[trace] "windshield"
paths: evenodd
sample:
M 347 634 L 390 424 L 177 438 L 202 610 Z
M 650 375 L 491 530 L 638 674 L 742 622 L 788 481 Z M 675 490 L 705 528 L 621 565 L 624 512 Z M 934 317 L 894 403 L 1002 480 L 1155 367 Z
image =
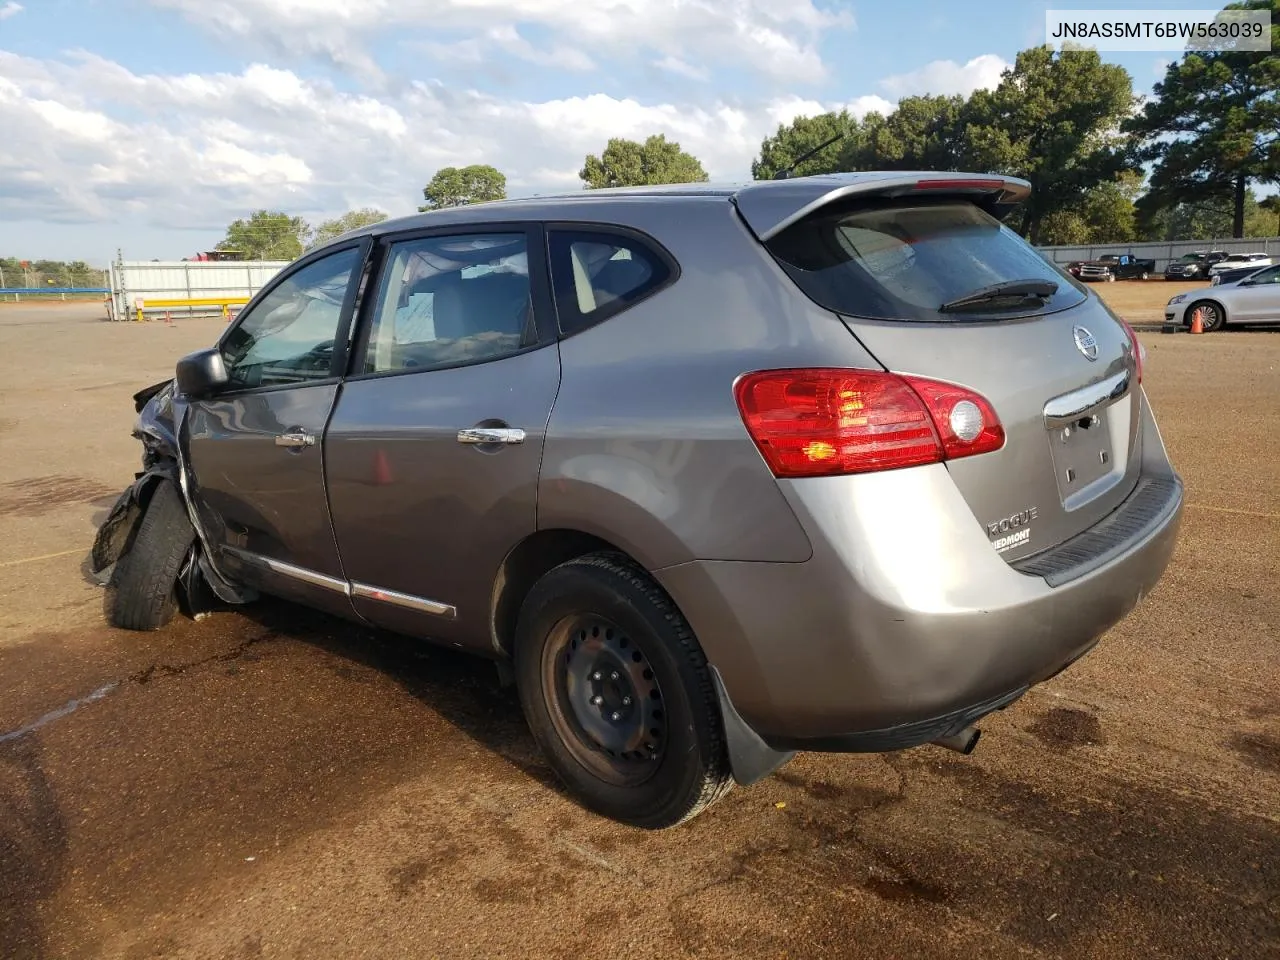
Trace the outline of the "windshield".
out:
M 1179 258 L 1181 261 L 1188 262 L 1196 262 L 1204 259 L 1204 254 L 1186 254 Z
M 791 277 L 816 302 L 839 313 L 873 319 L 942 322 L 961 322 L 1049 313 L 1075 305 L 1088 296 L 1075 279 L 1051 263 L 1014 232 L 969 202 L 908 203 L 892 201 L 820 213 L 784 230 L 768 247 Z M 966 309 L 962 314 L 940 311 L 941 306 L 998 283 L 1037 281 L 1056 283 L 1057 291 L 1041 300 L 997 300 L 979 309 Z

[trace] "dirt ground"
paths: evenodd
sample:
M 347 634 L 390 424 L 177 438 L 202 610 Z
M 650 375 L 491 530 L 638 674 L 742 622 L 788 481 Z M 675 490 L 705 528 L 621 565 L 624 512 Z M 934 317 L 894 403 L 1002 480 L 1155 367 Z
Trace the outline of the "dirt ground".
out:
M 1189 499 L 1176 559 L 1160 586 L 1084 660 L 983 725 L 982 745 L 968 759 L 931 747 L 878 756 L 802 755 L 764 783 L 739 790 L 690 825 L 656 834 L 627 829 L 584 813 L 560 792 L 527 735 L 513 692 L 499 689 L 490 665 L 271 602 L 141 636 L 104 627 L 100 591 L 82 572 L 93 529 L 138 465 L 130 393 L 170 374 L 177 355 L 213 341 L 221 322 L 102 323 L 100 306 L 0 307 L 0 958 L 513 957 L 1280 958 L 1280 330 L 1231 331 L 1199 337 L 1146 332 L 1147 388 Z M 1158 321 L 1167 298 L 1187 285 L 1158 282 L 1098 285 L 1101 293 L 1131 321 Z

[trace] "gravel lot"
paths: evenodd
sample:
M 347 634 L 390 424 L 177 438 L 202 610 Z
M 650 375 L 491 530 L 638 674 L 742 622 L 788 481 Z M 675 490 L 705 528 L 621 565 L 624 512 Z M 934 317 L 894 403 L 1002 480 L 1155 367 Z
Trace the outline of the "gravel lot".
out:
M 130 393 L 171 373 L 174 358 L 215 338 L 219 320 L 106 324 L 99 305 L 0 306 L 0 956 L 5 957 L 895 957 L 1280 957 L 1280 329 L 1195 336 L 1147 333 L 1147 387 L 1189 499 L 1176 560 L 1160 587 L 1086 659 L 986 723 L 978 752 L 965 759 L 932 747 L 880 757 L 803 755 L 765 783 L 739 790 L 688 826 L 654 835 L 588 816 L 560 793 L 526 733 L 513 692 L 499 690 L 491 666 L 273 602 L 142 636 L 104 627 L 100 592 L 82 573 L 93 529 L 138 465 Z M 1102 284 L 1100 291 L 1131 321 L 1159 321 L 1164 301 L 1187 284 Z

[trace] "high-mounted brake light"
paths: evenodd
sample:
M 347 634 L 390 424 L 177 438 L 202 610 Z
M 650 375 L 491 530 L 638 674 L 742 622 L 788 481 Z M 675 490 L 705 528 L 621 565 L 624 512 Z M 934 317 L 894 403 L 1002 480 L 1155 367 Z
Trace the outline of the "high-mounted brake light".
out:
M 928 179 L 918 181 L 915 185 L 916 190 L 926 190 L 935 189 L 942 190 L 979 190 L 983 189 L 990 190 L 1003 189 L 1006 185 L 1005 181 L 997 179 L 952 178 L 950 179 Z
M 1145 347 L 1141 344 L 1133 327 L 1127 322 L 1122 319 L 1117 318 L 1123 327 L 1129 339 L 1135 359 L 1135 371 L 1137 383 L 1142 383 L 1146 354 Z
M 991 404 L 975 392 L 952 384 L 883 372 L 835 368 L 764 370 L 743 376 L 735 386 L 735 396 L 746 427 L 776 477 L 815 477 L 879 471 L 939 462 L 996 450 L 1004 444 L 1004 431 Z

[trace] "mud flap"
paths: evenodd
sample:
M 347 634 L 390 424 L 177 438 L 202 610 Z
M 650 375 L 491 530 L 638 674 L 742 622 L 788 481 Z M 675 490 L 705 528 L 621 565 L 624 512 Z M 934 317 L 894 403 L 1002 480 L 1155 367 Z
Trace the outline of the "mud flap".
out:
M 770 775 L 794 757 L 796 751 L 777 751 L 770 747 L 743 719 L 732 704 L 719 671 L 713 665 L 710 668 L 720 704 L 731 771 L 735 781 L 742 786 L 748 786 Z

